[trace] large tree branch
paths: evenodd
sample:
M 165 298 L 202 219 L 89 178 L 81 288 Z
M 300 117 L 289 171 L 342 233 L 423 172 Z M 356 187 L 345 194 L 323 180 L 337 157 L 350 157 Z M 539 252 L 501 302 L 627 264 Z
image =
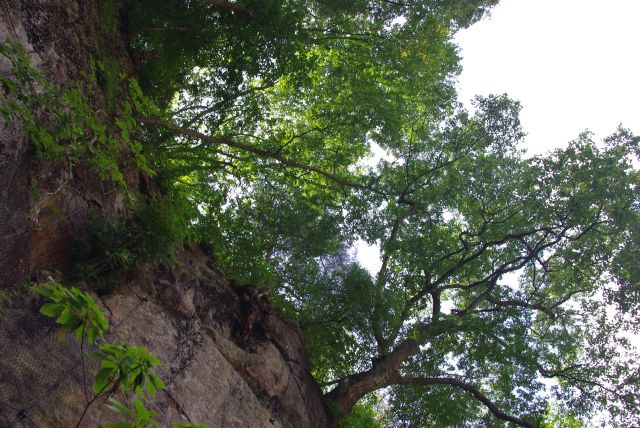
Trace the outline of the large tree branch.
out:
M 272 81 L 259 86 L 250 87 L 242 91 L 235 93 L 231 98 L 223 98 L 217 102 L 209 105 L 187 105 L 173 112 L 172 115 L 174 117 L 185 112 L 195 110 L 199 110 L 186 124 L 187 127 L 191 126 L 209 114 L 220 111 L 223 104 L 229 103 L 242 97 L 258 91 L 264 91 L 274 86 L 276 82 Z M 232 118 L 238 117 L 240 113 L 232 116 Z M 235 103 L 233 106 L 238 107 Z
M 556 309 L 565 303 L 576 294 L 588 292 L 588 289 L 577 289 L 566 293 L 564 296 L 554 302 L 547 305 L 540 303 L 531 303 L 527 301 L 516 299 L 501 300 L 489 295 L 485 297 L 485 300 L 495 305 L 494 308 L 490 308 L 489 310 L 498 310 L 505 307 L 517 307 L 534 310 L 537 310 L 545 313 L 552 318 L 556 318 L 558 315 L 555 311 Z
M 533 424 L 519 417 L 507 413 L 499 409 L 498 406 L 485 395 L 475 386 L 452 377 L 415 377 L 411 378 L 398 376 L 395 380 L 395 383 L 403 385 L 423 386 L 432 385 L 448 385 L 457 387 L 471 394 L 476 399 L 486 406 L 488 410 L 500 419 L 527 428 L 536 428 Z
M 173 27 L 143 27 L 133 32 L 130 36 L 134 37 L 142 33 L 147 33 L 170 32 L 194 33 L 194 30 L 186 27 L 175 26 Z
M 467 289 L 490 282 L 500 276 L 518 269 L 524 265 L 534 254 L 538 254 L 548 246 L 536 246 L 535 251 L 526 257 L 520 256 L 515 259 L 505 263 L 499 268 L 494 270 L 482 279 L 465 285 L 453 286 L 443 284 L 452 276 L 466 265 L 480 257 L 487 251 L 492 248 L 506 243 L 511 240 L 519 240 L 543 231 L 547 231 L 547 228 L 536 228 L 525 232 L 507 234 L 502 238 L 484 243 L 473 253 L 464 255 L 451 267 L 438 277 L 437 281 L 429 282 L 408 300 L 401 312 L 403 322 L 410 314 L 412 309 L 418 302 L 436 289 L 440 291 L 451 288 L 463 288 Z M 461 252 L 465 253 L 465 247 L 450 254 L 454 256 Z
M 519 300 L 514 299 L 508 300 L 499 300 L 492 296 L 488 295 L 485 296 L 485 300 L 495 305 L 494 308 L 490 308 L 490 310 L 498 310 L 502 308 L 509 307 L 518 307 L 528 309 L 537 310 L 545 313 L 551 317 L 552 319 L 556 317 L 553 307 L 549 307 L 539 304 L 534 304 Z
M 585 384 L 599 389 L 623 401 L 628 405 L 634 406 L 635 402 L 627 395 L 611 387 L 607 386 L 601 382 L 586 378 L 580 375 L 579 370 L 586 366 L 582 364 L 576 364 L 560 369 L 547 369 L 540 364 L 537 364 L 539 374 L 546 378 L 561 378 L 573 383 L 585 393 L 589 395 L 593 395 L 578 385 Z
M 367 185 L 344 178 L 311 165 L 301 163 L 287 158 L 276 152 L 273 152 L 226 138 L 209 136 L 197 131 L 182 127 L 160 118 L 143 116 L 138 116 L 136 119 L 145 124 L 159 126 L 175 132 L 184 136 L 194 138 L 215 146 L 224 146 L 231 147 L 254 154 L 262 158 L 275 160 L 281 165 L 317 174 L 341 186 L 370 191 L 384 196 L 384 192 Z
M 418 335 L 405 340 L 392 351 L 375 362 L 372 368 L 366 371 L 349 376 L 339 381 L 335 388 L 325 395 L 331 400 L 340 414 L 347 414 L 358 400 L 368 393 L 393 384 L 401 364 L 423 344 L 430 339 L 438 336 L 447 332 L 457 332 L 469 328 L 456 319 L 450 318 L 436 321 L 421 327 Z
M 545 241 L 552 232 L 549 228 L 541 227 L 518 233 L 507 234 L 501 238 L 484 243 L 474 252 L 470 254 L 464 248 L 451 254 L 467 253 L 457 261 L 458 262 L 435 281 L 426 281 L 424 287 L 415 294 L 406 302 L 400 315 L 400 325 L 409 318 L 412 310 L 419 301 L 428 295 L 432 296 L 435 310 L 436 299 L 442 291 L 454 288 L 469 290 L 484 285 L 489 287 L 482 292 L 463 310 L 454 311 L 457 317 L 463 317 L 470 313 L 484 301 L 488 299 L 493 288 L 502 275 L 519 270 L 546 249 L 556 244 L 566 237 L 567 228 L 566 226 L 555 234 L 553 239 Z M 494 269 L 481 279 L 465 284 L 445 284 L 446 280 L 472 261 L 480 257 L 487 251 L 492 248 L 514 240 L 521 241 L 540 232 L 544 232 L 544 236 L 533 246 L 526 246 L 526 252 Z M 399 332 L 399 328 L 391 334 L 390 342 L 394 341 Z M 551 309 L 540 306 L 532 309 L 538 309 L 550 314 Z M 566 301 L 566 299 L 558 302 L 550 308 L 555 308 Z M 470 236 L 479 236 L 483 233 L 475 234 L 466 233 Z M 505 304 L 496 308 L 508 306 Z M 483 230 L 486 223 L 482 225 Z
M 509 306 L 519 306 L 542 311 L 555 318 L 553 310 L 568 300 L 576 291 L 565 296 L 548 307 L 541 305 L 526 302 L 502 301 L 491 296 L 492 289 L 502 275 L 519 270 L 545 250 L 557 244 L 564 239 L 573 240 L 578 239 L 591 230 L 599 222 L 595 220 L 574 236 L 567 236 L 570 226 L 562 224 L 560 230 L 554 231 L 548 227 L 539 227 L 517 233 L 509 233 L 498 239 L 483 243 L 470 255 L 465 241 L 462 249 L 451 254 L 464 253 L 458 261 L 435 281 L 426 281 L 424 287 L 420 290 L 407 301 L 400 315 L 399 326 L 408 319 L 412 310 L 419 301 L 428 295 L 432 296 L 434 310 L 436 306 L 436 298 L 439 298 L 439 293 L 447 289 L 454 288 L 469 290 L 478 286 L 487 285 L 486 289 L 477 295 L 475 299 L 465 308 L 454 312 L 457 317 L 464 317 L 473 312 L 484 301 L 489 301 L 496 305 L 493 309 L 499 309 Z M 526 252 L 494 269 L 481 279 L 467 284 L 448 285 L 444 283 L 466 265 L 480 257 L 491 248 L 502 245 L 510 241 L 526 242 L 525 238 L 534 236 L 542 231 L 543 235 L 533 246 L 525 244 Z M 485 221 L 479 233 L 465 233 L 469 236 L 480 237 L 483 233 L 487 222 Z M 393 343 L 399 334 L 399 327 L 390 336 L 387 343 Z M 547 239 L 552 235 L 553 239 Z

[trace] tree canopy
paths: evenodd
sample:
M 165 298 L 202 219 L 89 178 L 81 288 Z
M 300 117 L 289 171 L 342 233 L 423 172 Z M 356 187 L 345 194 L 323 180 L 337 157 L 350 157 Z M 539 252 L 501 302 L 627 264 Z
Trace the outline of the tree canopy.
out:
M 236 281 L 272 287 L 284 312 L 297 319 L 305 332 L 315 377 L 325 386 L 327 402 L 339 422 L 357 424 L 345 416 L 353 409 L 364 418 L 380 418 L 357 403 L 370 403 L 374 392 L 385 391 L 380 412 L 391 426 L 538 426 L 579 423 L 601 412 L 616 426 L 638 426 L 640 368 L 630 335 L 638 332 L 640 215 L 639 139 L 622 128 L 600 143 L 584 132 L 565 148 L 537 157 L 526 157 L 521 145 L 525 134 L 518 119 L 520 105 L 503 94 L 476 99 L 474 111 L 468 112 L 456 101 L 455 80 L 460 67 L 453 34 L 485 16 L 496 0 L 271 0 L 267 1 L 189 0 L 132 0 L 126 3 L 126 26 L 142 90 L 159 108 L 137 114 L 144 133 L 145 151 L 163 183 L 199 208 L 189 222 L 200 240 Z M 360 267 L 350 248 L 358 240 L 380 247 L 382 265 L 375 275 Z

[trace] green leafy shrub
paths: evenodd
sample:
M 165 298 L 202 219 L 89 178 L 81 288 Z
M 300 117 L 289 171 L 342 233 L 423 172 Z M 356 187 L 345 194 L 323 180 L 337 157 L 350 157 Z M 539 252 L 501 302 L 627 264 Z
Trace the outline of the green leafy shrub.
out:
M 108 272 L 131 270 L 143 262 L 152 261 L 162 263 L 173 263 L 176 250 L 193 238 L 192 221 L 195 209 L 191 206 L 188 200 L 175 195 L 168 195 L 163 197 L 152 197 L 145 203 L 141 204 L 131 217 L 126 220 L 103 221 L 97 218 L 92 221 L 90 236 L 87 240 L 80 240 L 76 243 L 74 251 L 77 260 L 74 269 L 76 277 L 87 280 Z
M 55 283 L 47 283 L 34 288 L 37 293 L 50 299 L 54 303 L 46 303 L 40 308 L 40 313 L 48 317 L 55 319 L 56 323 L 60 325 L 63 331 L 74 332 L 78 340 L 82 340 L 86 335 L 87 343 L 93 344 L 97 337 L 101 337 L 109 326 L 103 313 L 91 296 L 75 288 L 67 288 Z
M 151 368 L 162 363 L 156 357 L 149 353 L 145 347 L 137 346 L 130 346 L 123 343 L 119 345 L 106 343 L 99 346 L 99 352 L 90 355 L 100 361 L 100 370 L 97 372 L 93 386 L 93 393 L 99 394 L 115 386 L 125 393 L 131 391 L 138 395 L 147 393 L 154 398 L 158 389 L 166 389 L 163 381 L 151 372 Z
M 173 425 L 174 428 L 209 428 L 209 426 L 205 424 L 189 422 L 174 422 Z
M 110 404 L 108 407 L 123 418 L 123 421 L 117 423 L 109 424 L 106 428 L 145 428 L 149 426 L 158 427 L 158 423 L 154 419 L 156 413 L 146 408 L 145 404 L 141 400 L 137 399 L 132 400 L 132 406 L 128 407 L 112 397 L 109 400 Z
M 95 63 L 95 79 L 99 87 L 102 89 L 107 107 L 111 110 L 115 107 L 119 96 L 122 91 L 122 81 L 124 80 L 125 76 L 121 69 L 119 62 L 113 58 L 106 58 Z
M 133 232 L 133 238 L 139 242 L 139 247 L 135 250 L 139 258 L 150 259 L 165 262 L 171 262 L 176 249 L 183 245 L 192 237 L 191 222 L 195 215 L 195 209 L 190 201 L 186 199 L 181 195 L 173 194 L 151 199 L 149 203 L 142 206 L 135 214 L 133 222 L 136 226 Z
M 101 397 L 109 396 L 109 408 L 121 416 L 124 420 L 107 426 L 107 428 L 133 428 L 158 427 L 154 418 L 157 414 L 147 408 L 144 402 L 147 396 L 155 398 L 157 390 L 167 389 L 164 382 L 151 370 L 162 362 L 143 346 L 133 346 L 122 343 L 118 345 L 105 342 L 98 345 L 98 352 L 89 354 L 100 362 L 100 368 L 96 374 L 92 387 L 93 396 L 90 398 L 85 388 L 85 406 L 76 426 L 80 424 L 90 406 Z M 44 303 L 39 312 L 60 324 L 62 331 L 75 332 L 76 337 L 81 343 L 81 352 L 83 380 L 86 376 L 85 369 L 83 344 L 94 344 L 98 338 L 101 338 L 108 327 L 104 314 L 90 295 L 76 288 L 68 288 L 56 283 L 46 283 L 33 288 L 35 292 L 50 299 L 53 303 Z M 131 400 L 131 408 L 112 397 L 117 393 L 132 393 L 137 396 Z M 207 428 L 207 424 L 175 424 L 179 427 Z
M 121 167 L 124 153 L 130 153 L 136 167 L 152 173 L 142 152 L 142 145 L 132 138 L 137 124 L 133 118 L 133 106 L 125 100 L 120 107 L 120 116 L 115 119 L 115 126 L 110 125 L 103 112 L 95 109 L 82 87 L 74 87 L 63 89 L 46 80 L 30 63 L 30 59 L 21 45 L 7 38 L 0 45 L 0 56 L 4 57 L 11 63 L 11 72 L 9 76 L 0 76 L 0 86 L 3 90 L 0 96 L 0 114 L 6 122 L 19 121 L 34 146 L 39 157 L 53 161 L 67 160 L 71 165 L 84 161 L 88 163 L 102 180 L 110 180 L 121 185 L 126 186 Z M 107 92 L 108 97 L 115 98 L 115 80 L 111 75 L 115 66 L 112 61 L 102 65 L 103 77 L 109 74 L 109 80 L 102 83 L 113 93 Z

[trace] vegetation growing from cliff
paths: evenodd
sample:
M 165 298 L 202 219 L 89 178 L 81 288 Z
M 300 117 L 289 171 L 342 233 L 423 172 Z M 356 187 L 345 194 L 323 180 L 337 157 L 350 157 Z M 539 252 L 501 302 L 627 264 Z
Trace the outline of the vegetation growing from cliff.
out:
M 124 343 L 116 344 L 107 342 L 102 339 L 109 326 L 104 314 L 90 295 L 75 288 L 68 288 L 56 283 L 46 283 L 37 286 L 33 290 L 52 301 L 42 305 L 40 313 L 55 320 L 60 327 L 60 333 L 64 334 L 73 333 L 81 344 L 80 349 L 85 403 L 84 408 L 76 424 L 76 428 L 80 426 L 89 408 L 102 398 L 108 398 L 108 407 L 121 417 L 121 421 L 107 425 L 106 428 L 134 428 L 159 427 L 154 418 L 156 413 L 146 408 L 145 401 L 149 398 L 155 398 L 157 391 L 166 389 L 165 383 L 151 370 L 162 363 L 143 346 L 131 346 Z M 100 367 L 96 374 L 89 393 L 87 389 L 85 359 L 85 348 L 96 344 L 97 351 L 87 355 L 98 360 Z M 208 428 L 206 424 L 199 424 L 188 422 L 172 424 L 176 428 Z M 122 403 L 114 397 L 117 393 L 131 400 L 131 406 Z
M 11 63 L 11 73 L 8 77 L 0 76 L 1 99 L 0 114 L 6 122 L 19 121 L 41 158 L 54 162 L 67 162 L 72 166 L 82 161 L 86 162 L 105 180 L 110 180 L 121 185 L 125 185 L 122 168 L 130 164 L 150 173 L 140 142 L 133 139 L 133 131 L 136 125 L 132 116 L 133 106 L 126 100 L 120 108 L 121 114 L 108 118 L 105 112 L 95 111 L 91 102 L 91 96 L 85 88 L 80 87 L 60 88 L 46 80 L 30 63 L 29 57 L 20 45 L 9 39 L 0 42 L 0 56 Z M 125 76 L 118 75 L 110 77 L 120 82 Z M 123 153 L 130 155 L 132 159 L 123 159 Z M 35 111 L 44 112 L 36 116 Z
M 140 91 L 158 107 L 133 106 L 144 155 L 172 196 L 190 202 L 189 228 L 235 281 L 273 288 L 284 311 L 297 319 L 305 331 L 316 377 L 327 389 L 326 398 L 338 421 L 355 426 L 374 417 L 362 399 L 379 390 L 386 391 L 382 407 L 391 426 L 544 426 L 556 423 L 579 424 L 597 412 L 605 412 L 615 426 L 637 426 L 640 401 L 639 361 L 627 333 L 638 331 L 640 215 L 639 139 L 622 128 L 601 143 L 585 132 L 563 149 L 538 157 L 524 157 L 518 103 L 503 95 L 478 98 L 473 112 L 466 111 L 457 103 L 454 82 L 460 66 L 452 34 L 482 17 L 496 1 L 242 0 L 172 0 L 163 2 L 132 0 L 119 4 L 140 81 Z M 381 267 L 375 275 L 360 267 L 349 250 L 358 239 L 381 247 Z

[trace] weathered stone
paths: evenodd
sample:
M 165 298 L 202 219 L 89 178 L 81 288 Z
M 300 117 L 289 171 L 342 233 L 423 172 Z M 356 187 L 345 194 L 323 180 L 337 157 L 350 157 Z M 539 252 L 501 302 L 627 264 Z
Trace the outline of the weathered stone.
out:
M 160 392 L 150 407 L 159 413 L 158 420 L 162 427 L 182 418 L 227 427 L 322 427 L 328 425 L 319 388 L 310 376 L 301 335 L 295 326 L 281 319 L 272 310 L 259 320 L 260 328 L 254 330 L 250 339 L 252 351 L 243 348 L 228 335 L 228 331 L 239 331 L 238 327 L 207 324 L 196 314 L 172 310 L 174 293 L 158 293 L 157 298 L 141 294 L 135 281 L 122 286 L 122 293 L 101 298 L 94 296 L 104 309 L 110 324 L 106 341 L 145 346 L 164 363 L 156 372 L 167 383 L 167 392 Z M 79 345 L 73 337 L 58 338 L 56 326 L 36 311 L 43 301 L 33 296 L 4 307 L 4 315 L 0 320 L 0 344 L 20 347 L 13 352 L 7 352 L 0 367 L 0 397 L 13 408 L 26 409 L 27 415 L 42 427 L 73 426 L 83 408 L 82 368 Z M 191 287 L 182 288 L 182 283 L 173 284 L 175 288 L 202 300 L 213 290 L 235 296 L 233 288 L 213 271 L 199 267 L 200 281 L 189 281 Z M 81 426 L 96 427 L 115 417 L 106 410 L 103 399 L 91 406 Z M 179 264 L 170 273 L 158 274 L 157 282 L 168 286 L 168 276 L 193 280 L 193 270 L 185 274 Z M 96 370 L 94 361 L 85 361 L 88 380 Z M 10 412 L 0 416 L 15 423 L 18 412 Z M 234 324 L 245 315 L 238 313 L 229 322 Z M 183 258 L 195 257 L 187 250 Z M 32 401 L 34 396 L 40 397 L 35 406 Z M 205 278 L 218 280 L 214 283 L 205 282 Z M 167 300 L 162 299 L 166 295 L 172 296 Z

